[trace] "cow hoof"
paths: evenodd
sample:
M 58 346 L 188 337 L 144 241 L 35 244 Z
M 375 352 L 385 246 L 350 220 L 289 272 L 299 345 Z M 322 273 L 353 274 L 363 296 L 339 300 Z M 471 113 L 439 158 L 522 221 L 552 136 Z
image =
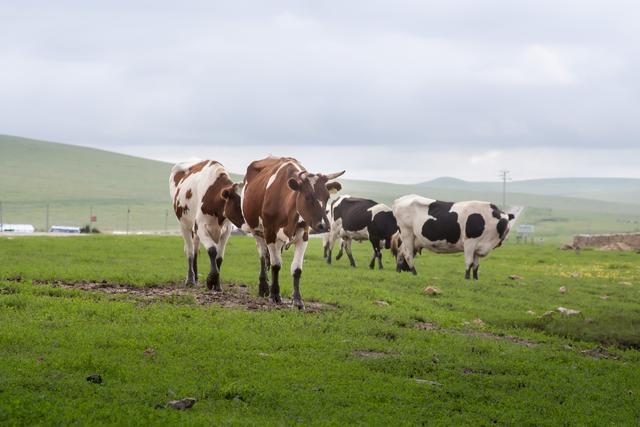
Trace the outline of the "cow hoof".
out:
M 305 309 L 304 302 L 303 304 L 302 300 L 292 300 L 291 304 L 291 308 L 297 307 L 299 310 L 303 310 Z
M 410 270 L 413 275 L 417 275 L 417 271 L 416 271 L 415 267 L 411 267 L 411 269 Z
M 270 297 L 272 302 L 276 304 L 280 304 L 282 303 L 282 299 L 280 295 L 278 294 L 274 295 L 271 295 Z
M 269 295 L 269 284 L 267 280 L 265 279 L 260 279 L 259 286 L 259 290 L 258 295 L 261 297 L 268 297 Z
M 220 276 L 218 275 L 209 275 L 206 281 L 206 285 L 209 290 L 220 291 L 221 291 L 220 280 Z
M 192 281 L 185 281 L 184 286 L 187 287 L 194 287 L 196 286 L 196 282 Z
M 373 270 L 375 267 L 375 265 L 374 264 L 370 264 L 369 267 L 369 268 Z

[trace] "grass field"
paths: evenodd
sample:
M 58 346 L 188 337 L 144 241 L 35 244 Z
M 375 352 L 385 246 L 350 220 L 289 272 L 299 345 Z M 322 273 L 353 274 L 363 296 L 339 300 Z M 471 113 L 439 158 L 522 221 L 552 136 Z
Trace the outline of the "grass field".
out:
M 40 229 L 46 229 L 48 212 L 48 225 L 72 225 L 81 226 L 88 223 L 90 214 L 97 215 L 97 227 L 102 230 L 161 231 L 177 231 L 178 227 L 172 211 L 168 188 L 168 176 L 171 164 L 78 146 L 0 135 L 0 213 L 5 223 L 29 223 Z M 637 198 L 640 179 L 552 179 L 532 181 L 518 181 L 509 183 L 508 204 L 527 207 L 519 221 L 536 225 L 536 236 L 556 243 L 570 241 L 573 234 L 640 231 L 640 205 Z M 414 185 L 407 185 L 349 179 L 348 170 L 340 193 L 371 198 L 380 202 L 390 203 L 399 196 L 413 193 L 448 201 L 471 200 L 485 200 L 499 203 L 502 199 L 498 183 L 468 182 L 445 178 Z M 240 175 L 233 175 L 234 180 L 242 179 Z M 336 169 L 341 161 L 336 158 Z
M 252 239 L 238 236 L 230 240 L 222 270 L 224 294 L 244 296 L 236 306 L 222 307 L 201 288 L 194 291 L 182 288 L 184 265 L 181 239 L 169 237 L 132 237 L 90 236 L 62 238 L 34 237 L 0 238 L 0 424 L 7 425 L 148 425 L 294 425 L 417 425 L 638 425 L 640 421 L 640 254 L 586 251 L 579 255 L 549 246 L 504 245 L 481 263 L 479 282 L 464 281 L 462 256 L 425 254 L 417 258 L 418 277 L 395 273 L 389 255 L 385 253 L 385 271 L 365 269 L 369 254 L 368 245 L 353 245 L 358 269 L 349 268 L 343 259 L 327 267 L 321 256 L 320 240 L 313 238 L 307 252 L 301 288 L 308 310 L 276 309 L 257 297 L 258 260 Z M 196 397 L 197 403 L 185 412 L 155 406 L 186 397 Z M 560 306 L 581 311 L 580 316 L 540 316 Z M 283 275 L 283 296 L 291 295 L 291 277 Z M 422 290 L 433 285 L 443 293 L 429 297 Z M 90 374 L 101 374 L 102 385 L 85 381 Z M 99 282 L 103 290 L 82 291 L 91 282 Z M 207 274 L 206 260 L 201 257 L 200 274 Z M 114 285 L 128 285 L 127 292 L 119 293 Z M 286 251 L 284 258 L 288 264 L 293 253 Z M 145 291 L 159 291 L 150 298 Z

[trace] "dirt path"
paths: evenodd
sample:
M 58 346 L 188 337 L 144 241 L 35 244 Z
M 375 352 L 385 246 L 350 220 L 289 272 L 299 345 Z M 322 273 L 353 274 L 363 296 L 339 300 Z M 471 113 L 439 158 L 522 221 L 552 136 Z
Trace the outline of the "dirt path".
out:
M 189 304 L 190 297 L 198 305 L 214 305 L 231 308 L 244 307 L 249 310 L 281 310 L 290 308 L 290 299 L 284 299 L 282 304 L 274 304 L 267 298 L 261 298 L 251 294 L 248 286 L 243 284 L 223 284 L 223 292 L 214 292 L 207 289 L 202 285 L 191 288 L 169 284 L 163 285 L 140 287 L 116 284 L 105 282 L 100 283 L 92 282 L 84 282 L 48 281 L 34 280 L 33 284 L 57 288 L 72 289 L 93 292 L 100 292 L 113 295 L 125 295 L 146 302 L 172 301 L 179 304 L 182 298 L 185 304 Z M 305 301 L 305 312 L 315 312 L 335 308 L 334 306 L 314 301 Z

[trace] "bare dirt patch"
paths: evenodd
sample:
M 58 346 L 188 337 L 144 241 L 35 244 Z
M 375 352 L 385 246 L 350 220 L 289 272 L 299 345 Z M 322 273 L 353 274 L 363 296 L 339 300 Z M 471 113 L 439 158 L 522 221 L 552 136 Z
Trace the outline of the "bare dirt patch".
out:
M 457 331 L 458 334 L 469 336 L 479 337 L 497 340 L 500 341 L 507 341 L 516 344 L 525 346 L 530 348 L 535 347 L 539 344 L 535 342 L 517 337 L 505 335 L 500 335 L 489 332 L 460 331 Z
M 620 358 L 616 354 L 609 352 L 606 348 L 600 347 L 595 347 L 597 348 L 584 350 L 580 351 L 581 354 L 597 359 L 612 359 L 616 360 Z
M 414 328 L 422 330 L 432 331 L 434 330 L 451 334 L 477 337 L 497 340 L 500 341 L 507 341 L 512 343 L 529 347 L 534 347 L 538 345 L 536 342 L 512 336 L 504 335 L 500 335 L 489 332 L 472 331 L 468 330 L 462 330 L 441 328 L 434 323 L 429 322 L 419 321 L 414 324 Z M 484 322 L 479 321 L 483 323 L 473 322 L 484 327 Z
M 105 293 L 112 295 L 125 295 L 145 303 L 168 301 L 178 304 L 183 300 L 185 304 L 192 300 L 198 305 L 215 305 L 228 308 L 234 308 L 243 307 L 249 310 L 276 310 L 289 309 L 291 301 L 283 298 L 283 304 L 272 303 L 268 298 L 263 298 L 252 295 L 248 286 L 243 284 L 223 284 L 223 292 L 216 292 L 208 290 L 202 285 L 191 287 L 178 286 L 170 284 L 154 286 L 140 287 L 102 282 L 86 282 L 46 281 L 34 280 L 33 284 L 49 286 L 56 288 L 72 289 L 84 291 Z M 317 312 L 334 308 L 335 306 L 314 301 L 305 301 L 305 312 Z
M 391 356 L 396 356 L 400 353 L 390 352 L 371 351 L 365 350 L 357 350 L 352 353 L 356 356 L 367 359 L 378 359 Z

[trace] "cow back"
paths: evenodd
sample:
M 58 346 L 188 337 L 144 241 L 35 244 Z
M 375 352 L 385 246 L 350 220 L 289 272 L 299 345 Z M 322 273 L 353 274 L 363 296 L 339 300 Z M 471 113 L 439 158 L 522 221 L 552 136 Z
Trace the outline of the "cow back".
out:
M 372 213 L 369 209 L 377 204 L 374 200 L 351 197 L 342 199 L 333 210 L 333 221 L 342 220 L 342 229 L 349 231 L 358 231 L 366 228 L 371 224 L 372 218 Z
M 295 192 L 288 187 L 288 179 L 294 177 L 304 169 L 294 158 L 279 158 L 269 157 L 251 163 L 248 167 L 245 176 L 245 185 L 243 190 L 242 205 L 243 214 L 246 222 L 253 229 L 259 228 L 260 220 L 276 222 L 280 225 L 286 223 L 292 209 L 295 213 Z

